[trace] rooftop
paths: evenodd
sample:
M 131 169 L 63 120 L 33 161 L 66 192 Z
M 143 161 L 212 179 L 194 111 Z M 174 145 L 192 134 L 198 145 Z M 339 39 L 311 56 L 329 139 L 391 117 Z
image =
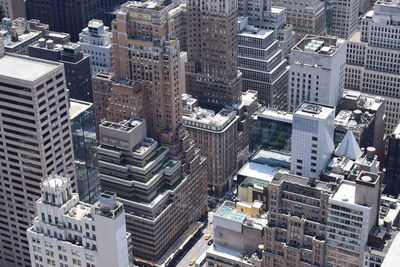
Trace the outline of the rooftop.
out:
M 314 54 L 318 54 L 322 55 L 329 56 L 333 55 L 345 42 L 345 40 L 334 37 L 319 36 L 313 35 L 307 35 L 300 41 L 296 45 L 293 49 L 295 51 L 300 51 Z
M 274 168 L 267 165 L 257 163 L 253 162 L 247 162 L 238 173 L 238 175 L 246 176 L 247 177 L 256 178 L 267 182 L 270 183 L 277 172 L 278 171 Z
M 235 205 L 228 205 L 230 204 L 226 202 L 215 212 L 214 216 L 223 218 L 237 222 L 243 223 L 248 215 L 248 214 L 238 211 L 235 209 Z
M 74 119 L 77 116 L 88 109 L 92 106 L 92 103 L 78 100 L 72 99 L 70 99 L 70 105 L 69 114 L 70 120 Z
M 397 234 L 390 247 L 387 253 L 381 266 L 382 267 L 390 267 L 397 266 L 397 265 L 400 261 L 400 252 L 399 254 L 400 248 L 400 234 Z
M 128 120 L 118 123 L 111 122 L 109 121 L 105 121 L 100 124 L 101 127 L 118 130 L 124 132 L 129 132 L 135 128 L 139 125 L 144 122 L 144 120 L 135 118 L 131 118 L 133 119 Z
M 257 115 L 258 118 L 262 118 L 271 120 L 284 122 L 288 123 L 292 123 L 293 121 L 293 115 L 294 114 L 283 111 L 272 109 L 267 108 L 265 110 L 258 114 Z
M 186 126 L 193 127 L 197 127 L 206 129 L 214 131 L 221 131 L 227 128 L 227 126 L 237 118 L 236 113 L 234 110 L 227 109 L 223 109 L 215 115 L 214 111 L 198 107 L 196 107 L 193 112 L 187 113 L 183 116 L 184 122 Z
M 321 119 L 325 119 L 328 118 L 335 109 L 334 107 L 330 106 L 324 105 L 308 102 L 303 102 L 294 112 L 295 115 L 300 115 L 304 116 L 317 118 Z
M 30 82 L 33 82 L 41 78 L 47 74 L 61 67 L 62 65 L 61 63 L 53 62 L 35 58 L 13 54 L 7 54 L 0 58 L 0 76 L 22 80 Z
M 338 201 L 341 202 L 345 202 L 351 204 L 355 204 L 355 200 L 356 184 L 353 182 L 347 181 L 343 181 L 340 185 L 338 189 L 334 195 L 332 196 L 332 200 Z

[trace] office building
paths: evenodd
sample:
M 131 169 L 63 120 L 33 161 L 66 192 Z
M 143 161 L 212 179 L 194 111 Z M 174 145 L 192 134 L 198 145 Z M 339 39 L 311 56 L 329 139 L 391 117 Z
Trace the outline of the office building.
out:
M 214 111 L 198 107 L 196 99 L 190 97 L 192 96 L 184 94 L 183 97 L 184 110 L 183 117 L 183 122 L 190 135 L 194 140 L 196 146 L 200 148 L 203 156 L 207 158 L 208 172 L 207 177 L 208 191 L 209 195 L 220 197 L 224 195 L 225 192 L 229 190 L 234 176 L 238 169 L 237 163 L 238 143 L 238 135 L 237 131 L 239 118 L 234 110 L 223 109 L 216 114 Z
M 289 174 L 277 173 L 268 186 L 268 196 L 267 200 L 268 214 L 268 223 L 264 230 L 264 237 L 263 266 L 325 266 L 327 215 L 327 211 L 329 199 L 335 190 L 336 185 L 318 181 L 304 177 Z
M 382 96 L 385 101 L 385 107 L 386 123 L 385 134 L 390 135 L 399 123 L 399 116 L 400 94 L 397 90 L 400 85 L 400 70 L 398 67 L 400 63 L 400 44 L 398 41 L 400 37 L 400 20 L 398 15 L 400 8 L 397 1 L 377 1 L 374 6 L 374 9 L 368 12 L 362 17 L 360 31 L 355 32 L 349 39 L 347 44 L 346 75 L 346 80 L 345 84 L 346 88 L 357 90 L 376 96 Z
M 188 32 L 187 46 L 188 48 L 188 59 L 186 65 L 186 83 L 187 93 L 198 99 L 200 106 L 205 108 L 219 110 L 230 104 L 235 104 L 241 100 L 242 92 L 242 75 L 238 68 L 237 54 L 238 36 L 238 27 L 237 23 L 238 11 L 238 4 L 237 0 L 231 1 L 225 0 L 218 5 L 214 5 L 211 1 L 207 1 L 202 4 L 201 0 L 191 0 L 187 2 L 187 12 L 188 18 L 187 22 Z
M 30 29 L 33 30 L 41 31 L 43 35 L 41 37 L 47 40 L 51 40 L 56 44 L 66 44 L 70 42 L 70 34 L 63 32 L 59 32 L 51 31 L 48 24 L 41 23 L 38 19 L 32 19 L 28 21 Z
M 123 205 L 117 201 L 114 192 L 103 192 L 96 204 L 92 205 L 80 201 L 79 194 L 72 192 L 71 184 L 68 178 L 53 174 L 43 181 L 41 188 L 41 197 L 36 203 L 37 217 L 33 220 L 33 224 L 27 231 L 32 266 L 84 266 L 88 267 L 103 266 L 128 267 L 130 262 L 128 251 L 128 238 L 126 230 L 125 215 Z
M 330 15 L 330 19 L 329 23 L 330 25 L 328 33 L 333 36 L 340 38 L 346 39 L 350 37 L 357 29 L 359 18 L 359 0 L 334 0 L 332 1 L 328 1 L 331 14 Z
M 24 1 L 18 0 L 1 0 L 0 3 L 0 18 L 5 18 L 3 17 L 9 18 L 12 20 L 19 18 L 26 18 L 25 5 Z
M 314 102 L 325 105 L 336 106 L 340 99 L 344 85 L 346 47 L 343 40 L 332 37 L 321 37 L 308 35 L 298 43 L 291 51 L 290 64 L 289 87 L 288 97 L 289 101 L 289 111 L 293 112 L 304 100 Z
M 295 33 L 292 25 L 287 23 L 286 15 L 286 8 L 279 6 L 273 6 L 271 0 L 264 0 L 260 1 L 256 0 L 238 0 L 238 10 L 239 16 L 243 17 L 247 17 L 249 24 L 261 29 L 272 30 L 274 35 L 274 39 L 277 39 L 279 42 L 279 47 L 282 51 L 283 58 L 287 58 L 291 48 L 295 45 Z
M 291 158 L 291 173 L 302 176 L 319 179 L 319 176 L 321 172 L 326 166 L 332 155 L 334 148 L 334 131 L 335 127 L 334 123 L 335 111 L 334 107 L 315 104 L 307 102 L 303 102 L 301 106 L 294 112 L 293 118 Z
M 397 197 L 400 193 L 400 123 L 399 126 L 394 130 L 392 134 L 388 136 L 388 149 L 385 162 L 386 170 L 384 181 L 385 186 L 384 193 Z
M 100 126 L 100 145 L 98 149 L 100 176 L 102 189 L 116 192 L 118 198 L 124 205 L 126 212 L 127 231 L 132 234 L 133 256 L 157 263 L 173 242 L 205 213 L 206 205 L 206 187 L 205 158 L 194 157 L 193 161 L 198 164 L 189 166 L 191 173 L 184 171 L 184 162 L 172 157 L 169 148 L 159 144 L 156 140 L 146 137 L 146 120 L 133 119 L 119 123 L 104 121 Z
M 67 2 L 63 1 L 50 1 L 26 0 L 26 8 L 27 18 L 39 20 L 43 23 L 48 24 L 53 31 L 60 32 L 65 32 L 71 34 L 71 40 L 74 42 L 78 41 L 80 32 L 87 26 L 88 21 L 95 18 L 99 19 L 103 19 L 103 13 L 113 11 L 115 6 L 114 6 L 112 10 L 103 11 L 105 1 L 98 0 L 94 0 L 82 2 L 78 1 Z M 109 1 L 110 5 L 114 1 Z
M 91 70 L 91 74 L 94 75 L 99 72 L 112 72 L 112 53 L 111 48 L 112 34 L 109 30 L 109 27 L 105 26 L 103 22 L 99 20 L 94 19 L 89 21 L 88 25 L 79 35 L 79 43 L 83 52 L 90 55 Z
M 43 35 L 41 31 L 37 30 L 31 29 L 28 21 L 24 18 L 19 18 L 12 20 L 8 18 L 3 18 L 0 27 L 0 35 L 3 39 L 5 50 L 6 52 L 19 54 L 28 55 L 28 46 L 38 41 L 41 37 Z
M 42 37 L 38 42 L 28 47 L 29 56 L 59 62 L 64 64 L 66 82 L 70 97 L 74 99 L 90 102 L 93 102 L 91 78 L 90 65 L 90 56 L 83 53 L 82 48 L 79 44 L 73 43 L 68 43 L 63 45 L 59 44 L 55 44 L 53 40 L 46 40 Z
M 30 266 L 30 261 L 28 242 L 26 238 L 26 230 L 33 219 L 36 215 L 35 202 L 40 196 L 40 184 L 44 178 L 53 173 L 70 176 L 72 188 L 76 189 L 76 183 L 70 121 L 68 115 L 68 99 L 63 64 L 14 54 L 5 54 L 0 41 L 0 96 L 1 123 L 0 157 L 1 161 L 0 202 L 0 236 L 0 265 L 5 267 L 14 266 Z
M 286 8 L 286 19 L 288 23 L 293 25 L 293 29 L 296 35 L 296 40 L 299 41 L 307 35 L 311 34 L 315 35 L 322 36 L 326 34 L 325 16 L 325 10 L 324 3 L 319 0 L 274 0 L 273 3 L 278 6 Z
M 369 233 L 373 227 L 378 224 L 379 214 L 381 182 L 380 177 L 377 173 L 372 173 L 361 171 L 355 182 L 348 181 L 344 181 L 340 184 L 338 189 L 329 201 L 329 209 L 327 233 L 327 251 L 326 266 L 333 267 L 347 267 L 360 266 L 364 261 L 364 255 Z
M 279 48 L 279 41 L 275 39 L 275 35 L 273 30 L 260 29 L 248 24 L 248 17 L 241 17 L 239 22 L 240 32 L 238 38 L 238 67 L 243 75 L 243 91 L 254 90 L 258 91 L 258 100 L 261 105 L 279 109 L 286 110 L 287 100 L 287 83 L 289 67 L 286 61 L 282 56 L 282 52 Z
M 74 150 L 75 166 L 79 197 L 81 201 L 94 204 L 97 201 L 100 193 L 100 183 L 98 175 L 98 166 L 96 146 L 97 146 L 96 131 L 93 108 L 93 103 L 70 99 L 70 106 L 69 113 L 71 124 L 72 138 Z

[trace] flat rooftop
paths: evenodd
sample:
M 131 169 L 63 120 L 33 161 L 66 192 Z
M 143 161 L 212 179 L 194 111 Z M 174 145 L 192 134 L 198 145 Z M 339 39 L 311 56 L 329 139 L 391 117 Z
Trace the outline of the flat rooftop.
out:
M 333 55 L 345 42 L 345 40 L 339 38 L 333 37 L 320 36 L 312 35 L 307 35 L 293 47 L 293 51 L 300 51 L 308 53 L 317 54 L 328 56 Z
M 303 102 L 294 112 L 295 115 L 300 115 L 304 116 L 317 118 L 322 119 L 326 119 L 333 111 L 334 113 L 335 108 L 331 106 L 323 105 L 318 104 L 309 102 Z
M 247 162 L 238 173 L 238 175 L 246 176 L 247 177 L 256 178 L 267 182 L 270 183 L 277 172 L 278 171 L 274 168 L 267 165 L 261 164 L 254 162 Z
M 31 82 L 33 82 L 41 78 L 47 74 L 55 70 L 60 67 L 63 63 L 53 62 L 21 55 L 11 54 L 7 54 L 0 58 L 0 76 L 10 78 Z
M 111 122 L 109 121 L 105 121 L 100 124 L 101 127 L 118 130 L 125 132 L 129 132 L 135 128 L 142 123 L 143 123 L 144 120 L 135 118 L 132 118 L 132 119 L 118 123 Z
M 257 28 L 253 31 L 250 30 L 246 28 L 239 34 L 241 36 L 254 38 L 261 39 L 266 39 L 266 38 L 274 33 L 274 31 L 272 30 L 259 29 Z
M 335 200 L 341 202 L 345 202 L 351 204 L 355 204 L 355 200 L 356 184 L 353 182 L 347 181 L 343 181 L 336 192 L 332 197 L 332 200 Z
M 258 114 L 257 115 L 258 118 L 262 118 L 271 120 L 275 121 L 279 121 L 292 124 L 291 123 L 293 122 L 293 115 L 294 114 L 283 111 L 271 109 L 266 108 L 263 112 L 262 112 Z
M 215 213 L 214 216 L 223 218 L 237 222 L 243 223 L 248 215 L 248 214 L 236 210 L 234 205 L 228 205 L 226 201 Z
M 400 261 L 400 234 L 397 234 L 390 247 L 385 257 L 381 266 L 382 267 L 390 267 L 397 266 L 397 265 Z
M 73 119 L 84 111 L 88 109 L 92 106 L 92 103 L 87 102 L 73 99 L 70 99 L 70 104 L 69 115 L 71 120 Z

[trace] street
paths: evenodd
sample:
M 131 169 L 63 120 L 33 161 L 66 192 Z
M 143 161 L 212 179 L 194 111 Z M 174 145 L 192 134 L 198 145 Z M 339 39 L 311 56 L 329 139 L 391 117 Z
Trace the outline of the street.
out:
M 205 235 L 208 234 L 212 234 L 213 226 L 212 222 L 213 220 L 213 216 L 214 212 L 209 212 L 208 217 L 209 215 L 208 221 L 209 223 L 205 229 L 204 228 L 203 234 L 201 237 L 194 245 L 185 255 L 180 261 L 177 265 L 177 267 L 188 267 L 191 260 L 197 260 L 208 248 L 209 247 L 207 243 L 211 239 L 213 239 L 213 235 L 209 240 L 205 240 Z

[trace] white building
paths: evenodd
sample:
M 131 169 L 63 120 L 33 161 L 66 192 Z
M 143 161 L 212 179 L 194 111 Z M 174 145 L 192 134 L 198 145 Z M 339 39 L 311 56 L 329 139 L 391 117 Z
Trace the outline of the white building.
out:
M 304 100 L 315 102 L 325 105 L 336 106 L 341 96 L 344 85 L 345 62 L 346 50 L 344 40 L 331 37 L 324 37 L 307 35 L 292 49 L 290 59 L 289 90 L 288 94 L 289 102 L 289 111 L 293 112 Z
M 329 31 L 329 35 L 335 36 L 346 39 L 353 33 L 356 31 L 358 23 L 358 19 L 360 0 L 334 0 L 332 1 L 327 1 L 331 12 L 331 23 Z
M 378 174 L 363 172 L 360 173 L 355 182 L 349 181 L 343 181 L 336 192 L 329 201 L 328 221 L 327 232 L 327 267 L 354 267 L 363 266 L 365 249 L 367 244 L 369 234 L 373 226 L 377 225 L 378 221 L 380 190 L 380 178 Z
M 335 107 L 314 104 L 307 102 L 303 102 L 301 106 L 294 112 L 293 119 L 292 133 L 291 150 L 291 173 L 305 177 L 318 178 L 320 173 L 326 166 L 329 161 L 334 150 L 334 134 L 335 124 L 334 126 L 335 111 Z
M 399 122 L 400 102 L 400 40 L 400 1 L 396 0 L 388 0 L 386 1 L 377 1 L 374 6 L 374 9 L 365 14 L 362 19 L 360 30 L 356 32 L 349 38 L 347 46 L 347 62 L 345 80 L 345 87 L 376 95 L 383 96 L 385 103 L 386 127 L 386 134 L 390 134 L 396 127 Z
M 84 53 L 91 55 L 91 70 L 92 76 L 99 72 L 112 72 L 112 46 L 111 42 L 112 38 L 112 34 L 109 30 L 109 27 L 105 26 L 101 20 L 94 19 L 89 21 L 88 27 L 84 29 L 79 35 L 79 43 L 82 48 Z
M 98 202 L 94 206 L 80 201 L 78 194 L 72 192 L 71 184 L 68 179 L 57 175 L 50 175 L 42 184 L 41 197 L 36 203 L 38 217 L 34 219 L 32 227 L 28 228 L 27 233 L 30 251 L 31 263 L 33 267 L 52 266 L 66 267 L 71 266 L 100 267 L 129 267 L 128 239 L 125 222 L 125 214 L 122 204 L 116 201 L 115 193 L 107 192 L 102 193 Z

